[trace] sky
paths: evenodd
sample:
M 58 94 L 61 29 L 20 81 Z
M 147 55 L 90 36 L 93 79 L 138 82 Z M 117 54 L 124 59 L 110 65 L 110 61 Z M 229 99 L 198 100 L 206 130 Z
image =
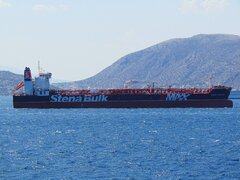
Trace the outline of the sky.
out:
M 94 75 L 109 66 L 122 57 L 128 54 L 148 47 L 169 39 L 190 37 L 197 34 L 231 34 L 240 35 L 240 0 L 120 0 L 24 0 L 0 0 L 0 70 L 10 70 L 16 73 L 21 73 L 26 66 L 31 67 L 33 74 L 37 74 L 38 61 L 40 61 L 42 67 L 45 71 L 52 72 L 55 79 L 69 81 L 85 79 Z

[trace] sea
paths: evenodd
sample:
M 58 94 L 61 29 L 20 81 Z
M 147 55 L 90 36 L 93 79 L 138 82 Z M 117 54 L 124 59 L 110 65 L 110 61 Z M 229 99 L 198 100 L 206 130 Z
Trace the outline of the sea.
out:
M 11 97 L 0 97 L 0 179 L 97 179 L 240 179 L 240 98 L 240 93 L 231 94 L 234 104 L 234 108 L 206 109 L 197 108 L 155 109 L 13 109 Z

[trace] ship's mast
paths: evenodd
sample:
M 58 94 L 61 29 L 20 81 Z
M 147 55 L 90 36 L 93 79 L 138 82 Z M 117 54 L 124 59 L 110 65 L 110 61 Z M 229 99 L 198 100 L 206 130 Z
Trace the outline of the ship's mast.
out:
M 41 67 L 40 62 L 39 60 L 38 62 L 38 73 L 39 75 L 45 72 L 43 68 Z
M 212 86 L 212 78 L 213 80 L 212 74 L 209 78 L 209 88 L 212 88 L 213 84 Z
M 39 71 L 41 71 L 40 62 L 39 60 L 38 62 L 38 74 L 40 75 L 41 72 Z

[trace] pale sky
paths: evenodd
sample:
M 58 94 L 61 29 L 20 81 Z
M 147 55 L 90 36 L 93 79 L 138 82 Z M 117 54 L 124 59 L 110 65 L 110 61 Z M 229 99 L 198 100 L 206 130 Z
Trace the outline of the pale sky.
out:
M 240 35 L 240 0 L 0 0 L 0 69 L 11 70 L 18 72 L 22 72 L 25 66 L 30 66 L 36 75 L 37 71 L 37 63 L 39 59 L 43 68 L 47 71 L 52 72 L 55 79 L 70 80 L 80 80 L 94 75 L 113 63 L 120 58 L 128 54 L 148 47 L 168 39 L 189 37 L 198 34 L 210 34 L 215 33 Z

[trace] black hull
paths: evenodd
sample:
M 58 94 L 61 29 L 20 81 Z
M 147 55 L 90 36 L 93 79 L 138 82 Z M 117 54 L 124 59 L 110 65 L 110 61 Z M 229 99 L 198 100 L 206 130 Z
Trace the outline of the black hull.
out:
M 114 94 L 106 95 L 101 94 L 75 95 L 61 95 L 56 93 L 52 93 L 48 96 L 13 96 L 13 104 L 14 108 L 190 108 L 188 107 L 197 108 L 216 108 L 233 107 L 232 101 L 227 99 L 229 95 L 232 88 L 219 88 L 217 89 L 213 89 L 210 93 L 204 94 L 189 94 L 185 93 L 179 94 L 119 94 L 112 95 Z
M 234 106 L 231 100 L 189 100 L 187 101 L 144 101 L 116 102 L 83 102 L 81 103 L 73 102 L 27 102 L 29 103 L 23 102 L 14 102 L 14 108 L 222 108 L 226 107 L 230 108 Z

